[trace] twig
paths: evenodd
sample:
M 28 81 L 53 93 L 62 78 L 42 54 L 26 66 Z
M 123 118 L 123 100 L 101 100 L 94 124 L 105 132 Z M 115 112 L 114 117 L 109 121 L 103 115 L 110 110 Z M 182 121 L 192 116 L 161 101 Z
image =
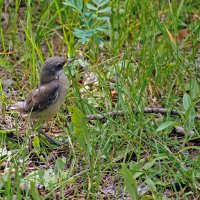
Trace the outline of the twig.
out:
M 94 114 L 88 115 L 85 117 L 89 120 L 101 120 L 108 117 L 123 116 L 125 113 L 122 111 L 115 111 L 106 113 L 98 114 Z M 145 109 L 144 107 L 144 113 L 156 113 L 165 114 L 170 113 L 168 114 L 180 116 L 180 114 L 177 110 L 171 109 L 173 110 L 169 110 L 165 108 L 150 108 L 146 107 Z M 198 113 L 195 117 L 196 120 L 199 120 L 200 119 L 200 115 Z M 135 113 L 140 113 L 134 109 L 131 110 Z

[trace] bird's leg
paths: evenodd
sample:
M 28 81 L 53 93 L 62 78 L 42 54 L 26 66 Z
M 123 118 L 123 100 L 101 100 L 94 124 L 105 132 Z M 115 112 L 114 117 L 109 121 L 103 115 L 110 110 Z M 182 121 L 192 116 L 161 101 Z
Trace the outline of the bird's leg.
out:
M 51 138 L 46 132 L 41 129 L 40 132 L 44 137 L 45 135 L 45 137 L 48 141 L 49 142 L 52 144 L 59 146 L 61 145 L 61 143 Z
M 45 138 L 46 138 L 49 143 L 59 146 L 62 145 L 60 143 L 49 136 L 46 132 L 42 130 L 42 126 L 40 126 L 40 129 L 38 130 L 38 134 L 39 138 L 41 133 Z

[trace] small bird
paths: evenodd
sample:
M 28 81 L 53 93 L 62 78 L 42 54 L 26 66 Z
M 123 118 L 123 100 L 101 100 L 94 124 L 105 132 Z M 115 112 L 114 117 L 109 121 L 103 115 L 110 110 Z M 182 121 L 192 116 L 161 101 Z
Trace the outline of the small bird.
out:
M 69 89 L 69 83 L 67 78 L 64 73 L 63 69 L 64 65 L 69 64 L 76 59 L 67 60 L 61 57 L 55 57 L 51 57 L 47 58 L 41 70 L 39 84 L 38 88 L 32 90 L 28 96 L 27 96 L 26 100 L 22 102 L 18 102 L 10 107 L 11 110 L 15 110 L 21 113 L 23 117 L 29 116 L 33 119 L 39 119 L 43 121 L 48 121 L 55 116 L 55 115 L 59 110 L 61 106 L 65 101 L 66 95 Z

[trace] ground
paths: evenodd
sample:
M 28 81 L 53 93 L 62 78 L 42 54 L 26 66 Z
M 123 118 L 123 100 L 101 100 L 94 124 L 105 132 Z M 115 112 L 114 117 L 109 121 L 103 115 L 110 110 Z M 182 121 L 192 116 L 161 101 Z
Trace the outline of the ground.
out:
M 200 194 L 200 146 L 200 125 L 199 121 L 200 105 L 200 52 L 199 45 L 200 41 L 199 10 L 200 2 L 187 0 L 178 2 L 142 1 L 109 1 L 105 0 L 83 1 L 76 2 L 72 0 L 54 1 L 10 1 L 1 2 L 0 51 L 0 135 L 1 149 L 0 160 L 0 197 L 8 199 L 158 199 L 200 199 Z M 23 119 L 19 114 L 10 110 L 10 105 L 25 98 L 32 89 L 38 86 L 39 73 L 45 59 L 50 56 L 62 56 L 68 58 L 76 58 L 75 62 L 64 70 L 71 81 L 70 91 L 66 97 L 66 101 L 57 116 L 48 123 L 43 125 L 43 130 L 61 144 L 57 146 L 48 142 L 46 138 L 38 133 L 37 121 L 32 123 L 27 119 Z M 170 111 L 165 113 L 159 112 L 146 113 L 146 108 L 164 108 Z M 176 115 L 169 113 L 173 108 L 177 111 Z

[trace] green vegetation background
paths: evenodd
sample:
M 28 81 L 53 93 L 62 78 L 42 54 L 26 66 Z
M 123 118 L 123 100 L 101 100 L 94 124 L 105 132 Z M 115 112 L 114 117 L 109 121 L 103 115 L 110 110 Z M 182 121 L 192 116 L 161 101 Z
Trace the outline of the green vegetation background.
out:
M 194 118 L 200 111 L 200 90 L 199 85 L 200 75 L 200 51 L 199 47 L 200 37 L 199 9 L 200 5 L 199 1 L 185 0 L 180 1 L 116 0 L 100 0 L 84 1 L 66 0 L 8 1 L 0 0 L 2 19 L 0 23 L 0 70 L 1 74 L 0 83 L 1 112 L 0 121 L 1 146 L 0 159 L 1 167 L 0 172 L 0 196 L 5 199 L 125 199 L 198 199 L 200 187 L 200 134 L 200 128 L 199 121 Z M 51 136 L 66 144 L 58 147 L 50 145 L 44 138 L 39 138 L 35 132 L 35 126 L 30 126 L 16 114 L 9 111 L 7 105 L 25 98 L 30 90 L 37 86 L 39 71 L 46 57 L 55 55 L 64 56 L 69 58 L 76 57 L 77 61 L 65 70 L 72 82 L 71 91 L 67 96 L 67 100 L 61 111 L 53 121 L 51 128 L 45 128 Z M 160 107 L 177 110 L 181 116 L 150 114 L 144 113 L 144 107 Z M 123 116 L 106 116 L 105 119 L 88 121 L 84 116 L 96 113 L 107 113 L 114 111 L 123 111 Z M 181 126 L 185 131 L 180 133 L 174 130 L 174 126 Z M 70 112 L 72 118 L 67 117 Z

